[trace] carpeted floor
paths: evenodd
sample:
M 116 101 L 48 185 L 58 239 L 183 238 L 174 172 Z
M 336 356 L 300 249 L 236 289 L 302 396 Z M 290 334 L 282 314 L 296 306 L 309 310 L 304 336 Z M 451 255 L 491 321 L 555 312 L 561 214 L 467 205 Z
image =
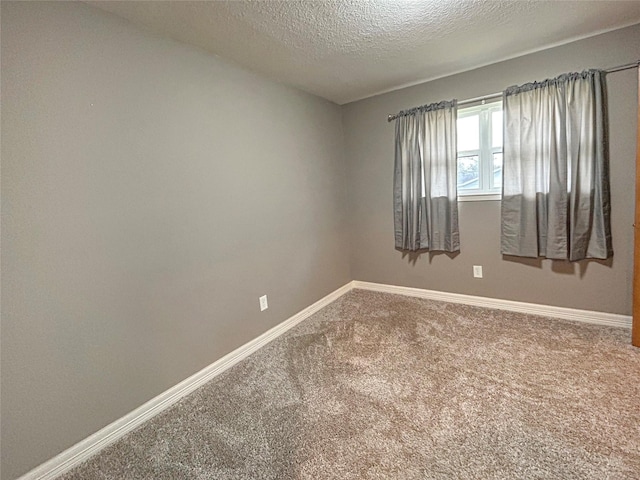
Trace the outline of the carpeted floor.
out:
M 629 346 L 630 331 L 481 308 L 354 290 L 63 477 L 70 479 L 421 479 L 640 479 L 640 350 Z

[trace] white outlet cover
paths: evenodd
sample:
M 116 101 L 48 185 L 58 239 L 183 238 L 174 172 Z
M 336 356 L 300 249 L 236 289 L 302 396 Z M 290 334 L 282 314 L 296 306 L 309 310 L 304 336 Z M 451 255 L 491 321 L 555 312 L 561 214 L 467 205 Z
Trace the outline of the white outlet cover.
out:
M 473 274 L 474 278 L 482 278 L 483 276 L 482 270 L 482 266 L 478 266 L 474 265 L 473 268 Z
M 262 295 L 264 296 L 259 297 L 260 310 L 263 311 L 269 308 L 268 307 L 267 295 Z

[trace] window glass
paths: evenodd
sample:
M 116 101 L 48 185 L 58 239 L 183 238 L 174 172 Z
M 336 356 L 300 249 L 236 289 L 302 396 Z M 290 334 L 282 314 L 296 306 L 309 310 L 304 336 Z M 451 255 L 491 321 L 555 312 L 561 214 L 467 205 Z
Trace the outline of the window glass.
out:
M 480 120 L 479 115 L 470 115 L 468 116 L 460 117 L 457 121 L 457 135 L 458 151 L 460 152 L 479 149 L 479 145 L 480 141 L 479 136 L 479 122 Z
M 502 147 L 503 143 L 503 119 L 502 110 L 492 112 L 492 147 Z
M 491 188 L 501 188 L 502 184 L 502 159 L 503 155 L 502 152 L 494 152 L 493 155 L 493 171 Z
M 458 159 L 457 182 L 459 190 L 479 189 L 479 177 L 480 173 L 479 168 L 479 155 L 473 155 L 471 156 L 459 157 Z
M 495 152 L 493 155 L 493 165 L 494 171 L 497 169 L 501 169 L 502 167 L 502 152 Z
M 502 124 L 503 120 L 501 102 L 493 102 L 491 103 L 458 109 L 457 132 L 458 151 L 457 176 L 457 188 L 460 196 L 467 196 L 499 194 L 502 186 L 502 153 L 503 131 Z

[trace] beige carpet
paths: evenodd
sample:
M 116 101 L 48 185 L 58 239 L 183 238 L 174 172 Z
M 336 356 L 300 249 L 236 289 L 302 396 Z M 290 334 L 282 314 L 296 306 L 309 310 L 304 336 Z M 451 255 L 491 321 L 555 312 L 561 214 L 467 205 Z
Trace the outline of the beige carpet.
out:
M 346 295 L 62 478 L 71 479 L 476 479 L 636 479 L 640 477 L 640 350 L 629 346 L 630 331 L 563 321 L 527 315 L 355 290 Z

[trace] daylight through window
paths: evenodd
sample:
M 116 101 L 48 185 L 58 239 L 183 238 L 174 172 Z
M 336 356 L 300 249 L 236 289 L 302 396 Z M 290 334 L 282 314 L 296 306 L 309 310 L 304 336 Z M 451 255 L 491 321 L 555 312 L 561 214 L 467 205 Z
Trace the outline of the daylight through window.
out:
M 459 196 L 500 194 L 502 182 L 502 102 L 500 101 L 459 109 L 457 123 L 457 187 Z

